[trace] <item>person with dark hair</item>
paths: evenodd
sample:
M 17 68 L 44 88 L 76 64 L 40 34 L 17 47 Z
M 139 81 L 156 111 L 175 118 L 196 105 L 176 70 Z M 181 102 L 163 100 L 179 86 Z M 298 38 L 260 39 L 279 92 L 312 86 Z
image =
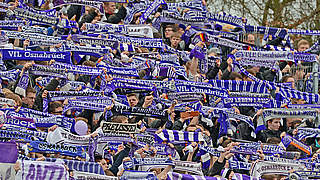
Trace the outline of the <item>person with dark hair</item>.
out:
M 288 83 L 288 82 L 292 83 L 292 86 L 291 86 L 294 90 L 295 88 L 295 79 L 292 77 L 294 76 L 288 75 L 284 76 L 283 76 L 281 80 L 282 83 Z
M 62 115 L 63 111 L 63 107 L 62 103 L 58 101 L 54 101 L 54 102 L 49 103 L 48 112 L 51 114 L 58 115 Z
M 182 50 L 182 48 L 181 48 L 179 43 L 180 43 L 181 40 L 180 35 L 178 32 L 174 32 L 170 37 L 170 46 L 175 49 L 180 50 Z
M 34 108 L 33 107 L 35 101 L 36 95 L 36 90 L 33 88 L 29 86 L 28 87 L 26 90 L 26 97 L 23 97 L 22 100 L 22 107 L 30 108 Z
M 132 94 L 128 94 L 126 95 L 127 99 L 128 102 L 130 107 L 134 107 L 138 105 L 139 101 L 139 95 L 135 93 L 130 93 Z
M 265 130 L 260 131 L 257 135 L 257 140 L 262 141 L 260 142 L 266 143 L 269 138 L 275 138 L 273 137 L 280 138 L 281 131 L 279 130 L 281 125 L 280 122 L 280 118 L 275 118 L 267 121 L 267 129 Z

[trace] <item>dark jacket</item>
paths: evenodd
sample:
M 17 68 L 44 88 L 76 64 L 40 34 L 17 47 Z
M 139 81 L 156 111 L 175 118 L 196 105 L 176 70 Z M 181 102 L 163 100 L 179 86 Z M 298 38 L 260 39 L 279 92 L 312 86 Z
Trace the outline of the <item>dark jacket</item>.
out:
M 45 88 L 40 91 L 36 97 L 33 109 L 37 110 L 42 112 L 43 110 L 43 100 L 42 95 L 44 91 L 44 90 L 51 91 L 55 91 L 58 86 L 59 86 L 60 82 L 55 78 L 50 81 L 50 82 Z
M 216 65 L 215 67 L 210 68 L 206 74 L 207 79 L 211 80 L 209 79 L 215 79 L 215 78 L 217 75 L 219 71 L 219 69 Z
M 257 136 L 257 140 L 263 142 L 261 143 L 266 143 L 269 138 L 275 137 L 280 139 L 280 137 L 281 131 L 277 131 L 266 129 L 268 130 L 263 130 L 258 133 Z
M 251 128 L 250 128 L 248 124 L 244 122 L 240 122 L 240 123 L 237 127 L 235 135 L 235 138 L 238 139 L 252 141 L 256 140 L 255 139 L 251 134 L 255 131 Z

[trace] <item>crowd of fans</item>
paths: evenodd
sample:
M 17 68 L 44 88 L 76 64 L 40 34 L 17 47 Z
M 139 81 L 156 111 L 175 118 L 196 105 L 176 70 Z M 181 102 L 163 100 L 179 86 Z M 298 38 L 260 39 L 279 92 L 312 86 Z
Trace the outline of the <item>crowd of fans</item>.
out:
M 7 0 L 0 3 L 0 16 L 1 107 L 0 112 L 2 124 L 0 131 L 4 156 L 9 152 L 9 148 L 17 149 L 14 160 L 9 163 L 1 159 L 0 174 L 3 179 L 51 179 L 246 179 L 295 179 L 320 178 L 318 163 L 320 134 L 318 130 L 319 95 L 302 91 L 312 77 L 312 62 L 279 60 L 271 68 L 262 63 L 242 64 L 236 53 L 244 51 L 275 51 L 276 47 L 294 52 L 309 52 L 310 44 L 305 38 L 295 42 L 288 41 L 288 37 L 279 37 L 266 34 L 261 43 L 257 35 L 246 33 L 235 24 L 217 20 L 202 24 L 197 16 L 209 11 L 205 1 L 194 0 L 189 2 L 173 3 L 141 1 L 137 2 L 114 2 L 87 1 L 87 4 L 96 2 L 101 8 L 85 6 L 86 1 L 60 1 L 56 0 L 18 1 Z M 18 9 L 59 19 L 55 26 L 26 14 L 19 14 Z M 41 167 L 54 167 L 62 162 L 63 176 L 56 177 L 54 173 L 41 176 Z M 65 59 L 53 58 L 29 57 L 38 52 L 64 53 Z M 219 43 L 222 38 L 228 42 L 241 44 L 240 48 Z M 303 134 L 307 130 L 313 129 L 315 133 Z M 222 16 L 238 18 L 221 12 Z M 15 170 L 10 172 L 3 170 L 11 167 Z M 70 25 L 57 24 L 64 20 Z M 238 17 L 245 26 L 246 19 Z M 154 9 L 150 14 L 146 10 Z M 210 37 L 219 38 L 212 41 Z

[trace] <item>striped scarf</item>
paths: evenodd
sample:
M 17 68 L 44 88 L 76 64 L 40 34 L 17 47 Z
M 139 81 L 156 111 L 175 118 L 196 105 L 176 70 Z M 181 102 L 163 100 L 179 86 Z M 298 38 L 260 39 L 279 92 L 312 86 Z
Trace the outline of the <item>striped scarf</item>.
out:
M 193 132 L 183 131 L 171 130 L 163 129 L 159 134 L 155 134 L 155 141 L 160 143 L 164 141 L 173 142 L 186 142 L 184 141 L 193 142 L 205 142 L 203 136 L 200 132 Z
M 92 173 L 96 174 L 105 175 L 104 171 L 100 164 L 94 162 L 80 161 L 74 160 L 60 159 L 50 158 L 46 158 L 45 161 L 53 162 L 56 163 L 60 161 L 62 161 L 67 165 L 69 169 L 78 171 Z

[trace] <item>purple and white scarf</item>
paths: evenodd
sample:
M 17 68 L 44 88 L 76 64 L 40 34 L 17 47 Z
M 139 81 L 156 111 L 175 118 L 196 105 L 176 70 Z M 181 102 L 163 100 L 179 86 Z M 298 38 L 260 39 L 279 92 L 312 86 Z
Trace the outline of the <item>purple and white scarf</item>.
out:
M 20 179 L 31 180 L 37 179 L 48 180 L 65 180 L 69 179 L 69 174 L 65 167 L 63 163 L 59 162 L 55 162 L 37 161 L 31 161 L 23 160 L 21 163 L 21 169 L 16 176 L 16 178 Z

